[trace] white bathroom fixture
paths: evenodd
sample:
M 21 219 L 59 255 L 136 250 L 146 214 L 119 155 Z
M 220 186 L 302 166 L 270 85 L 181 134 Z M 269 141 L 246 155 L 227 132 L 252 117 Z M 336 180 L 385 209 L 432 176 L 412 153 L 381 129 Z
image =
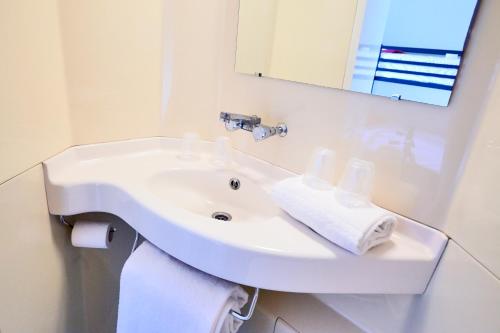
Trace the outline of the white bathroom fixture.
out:
M 295 174 L 239 152 L 233 151 L 234 168 L 228 169 L 212 164 L 213 142 L 200 142 L 200 158 L 189 160 L 179 158 L 181 143 L 179 139 L 153 138 L 73 147 L 44 162 L 45 184 L 50 213 L 58 215 L 71 215 L 88 212 L 106 212 L 118 216 L 156 246 L 185 263 L 215 276 L 249 286 L 280 291 L 313 293 L 418 294 L 423 292 L 436 266 L 447 241 L 446 236 L 438 231 L 407 219 L 402 218 L 390 241 L 371 250 L 365 256 L 357 256 L 329 242 L 283 212 L 270 200 L 269 191 L 273 184 Z

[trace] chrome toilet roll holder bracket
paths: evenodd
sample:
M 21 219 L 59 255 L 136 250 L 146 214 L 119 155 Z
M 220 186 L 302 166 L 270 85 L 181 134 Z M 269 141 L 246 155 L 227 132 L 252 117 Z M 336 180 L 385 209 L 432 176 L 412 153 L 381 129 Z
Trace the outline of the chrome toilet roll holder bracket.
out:
M 60 223 L 70 228 L 71 229 L 73 229 L 74 225 L 66 221 L 63 215 L 59 215 L 59 219 Z M 116 228 L 112 227 L 110 230 L 110 232 L 114 233 L 115 232 L 118 230 Z
M 250 320 L 253 315 L 257 302 L 260 290 L 256 287 L 250 303 L 247 314 L 243 314 L 234 310 L 232 310 L 228 313 L 237 319 L 242 321 L 246 321 Z M 131 254 L 137 249 L 139 241 L 140 234 L 135 230 L 135 235 L 134 240 L 131 251 Z M 72 229 L 74 225 L 66 221 L 63 215 L 59 215 L 59 222 L 64 225 Z M 109 230 L 113 234 L 118 230 L 113 227 Z
M 66 221 L 63 215 L 59 215 L 59 219 L 60 223 L 72 229 L 73 227 L 74 226 Z
M 61 224 L 66 226 L 70 228 L 71 229 L 73 229 L 74 225 L 65 220 L 64 216 L 63 215 L 59 215 L 59 221 Z M 113 237 L 115 232 L 117 232 L 117 230 L 115 227 L 111 227 L 110 230 L 110 235 L 109 233 L 110 241 Z M 136 233 L 136 239 L 134 243 L 134 247 L 135 247 L 138 239 L 137 231 Z M 132 252 L 136 249 L 134 248 L 133 247 Z

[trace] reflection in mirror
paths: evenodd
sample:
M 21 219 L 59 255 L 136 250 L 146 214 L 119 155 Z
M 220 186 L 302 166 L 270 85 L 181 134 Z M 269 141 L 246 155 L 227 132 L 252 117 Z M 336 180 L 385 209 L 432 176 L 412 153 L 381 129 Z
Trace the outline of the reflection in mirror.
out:
M 254 0 L 240 0 L 237 53 L 235 70 L 241 73 L 276 78 L 365 93 L 444 106 L 448 105 L 461 61 L 467 35 L 477 4 L 477 0 Z

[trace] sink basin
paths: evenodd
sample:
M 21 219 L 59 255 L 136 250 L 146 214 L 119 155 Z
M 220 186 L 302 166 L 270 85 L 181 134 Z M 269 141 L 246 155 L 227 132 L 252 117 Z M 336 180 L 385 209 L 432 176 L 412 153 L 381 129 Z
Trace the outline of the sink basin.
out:
M 280 214 L 280 210 L 272 201 L 268 193 L 252 180 L 234 171 L 216 170 L 173 170 L 153 175 L 147 182 L 148 189 L 164 201 L 202 216 L 216 218 L 218 213 L 229 214 L 231 223 L 243 223 L 257 221 L 268 220 Z M 231 180 L 240 182 L 238 188 L 231 187 Z M 222 217 L 218 221 L 225 221 Z
M 118 216 L 160 249 L 193 267 L 224 279 L 259 288 L 292 292 L 370 294 L 418 294 L 423 292 L 436 266 L 447 241 L 446 236 L 438 231 L 402 217 L 390 241 L 370 250 L 366 255 L 357 256 L 329 242 L 286 214 L 273 204 L 268 193 L 273 184 L 280 180 L 295 174 L 234 150 L 234 168 L 225 171 L 212 164 L 213 142 L 202 142 L 200 158 L 190 161 L 179 159 L 180 140 L 164 138 L 146 139 L 72 147 L 43 163 L 47 198 L 50 213 L 58 215 L 71 215 L 88 212 L 106 212 Z M 229 183 L 232 178 L 239 180 L 239 189 L 237 182 Z M 232 215 L 230 221 L 224 213 Z

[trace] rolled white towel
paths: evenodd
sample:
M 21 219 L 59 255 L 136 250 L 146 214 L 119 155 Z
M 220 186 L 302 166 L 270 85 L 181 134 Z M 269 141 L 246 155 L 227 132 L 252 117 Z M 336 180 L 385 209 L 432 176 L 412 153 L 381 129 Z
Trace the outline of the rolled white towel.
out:
M 361 207 L 349 207 L 337 202 L 335 188 L 327 190 L 315 189 L 305 184 L 301 177 L 292 177 L 279 182 L 272 188 L 272 197 L 279 206 L 294 218 L 308 226 L 316 232 L 332 242 L 356 254 L 361 255 L 371 248 L 388 240 L 389 239 L 397 221 L 396 217 L 389 212 L 371 203 Z
M 197 270 L 179 261 L 160 250 L 146 240 L 126 261 L 121 276 L 117 329 L 117 333 L 160 333 L 171 332 L 194 333 L 235 333 L 243 323 L 229 314 L 232 309 L 239 312 L 247 301 L 248 295 L 240 286 Z

